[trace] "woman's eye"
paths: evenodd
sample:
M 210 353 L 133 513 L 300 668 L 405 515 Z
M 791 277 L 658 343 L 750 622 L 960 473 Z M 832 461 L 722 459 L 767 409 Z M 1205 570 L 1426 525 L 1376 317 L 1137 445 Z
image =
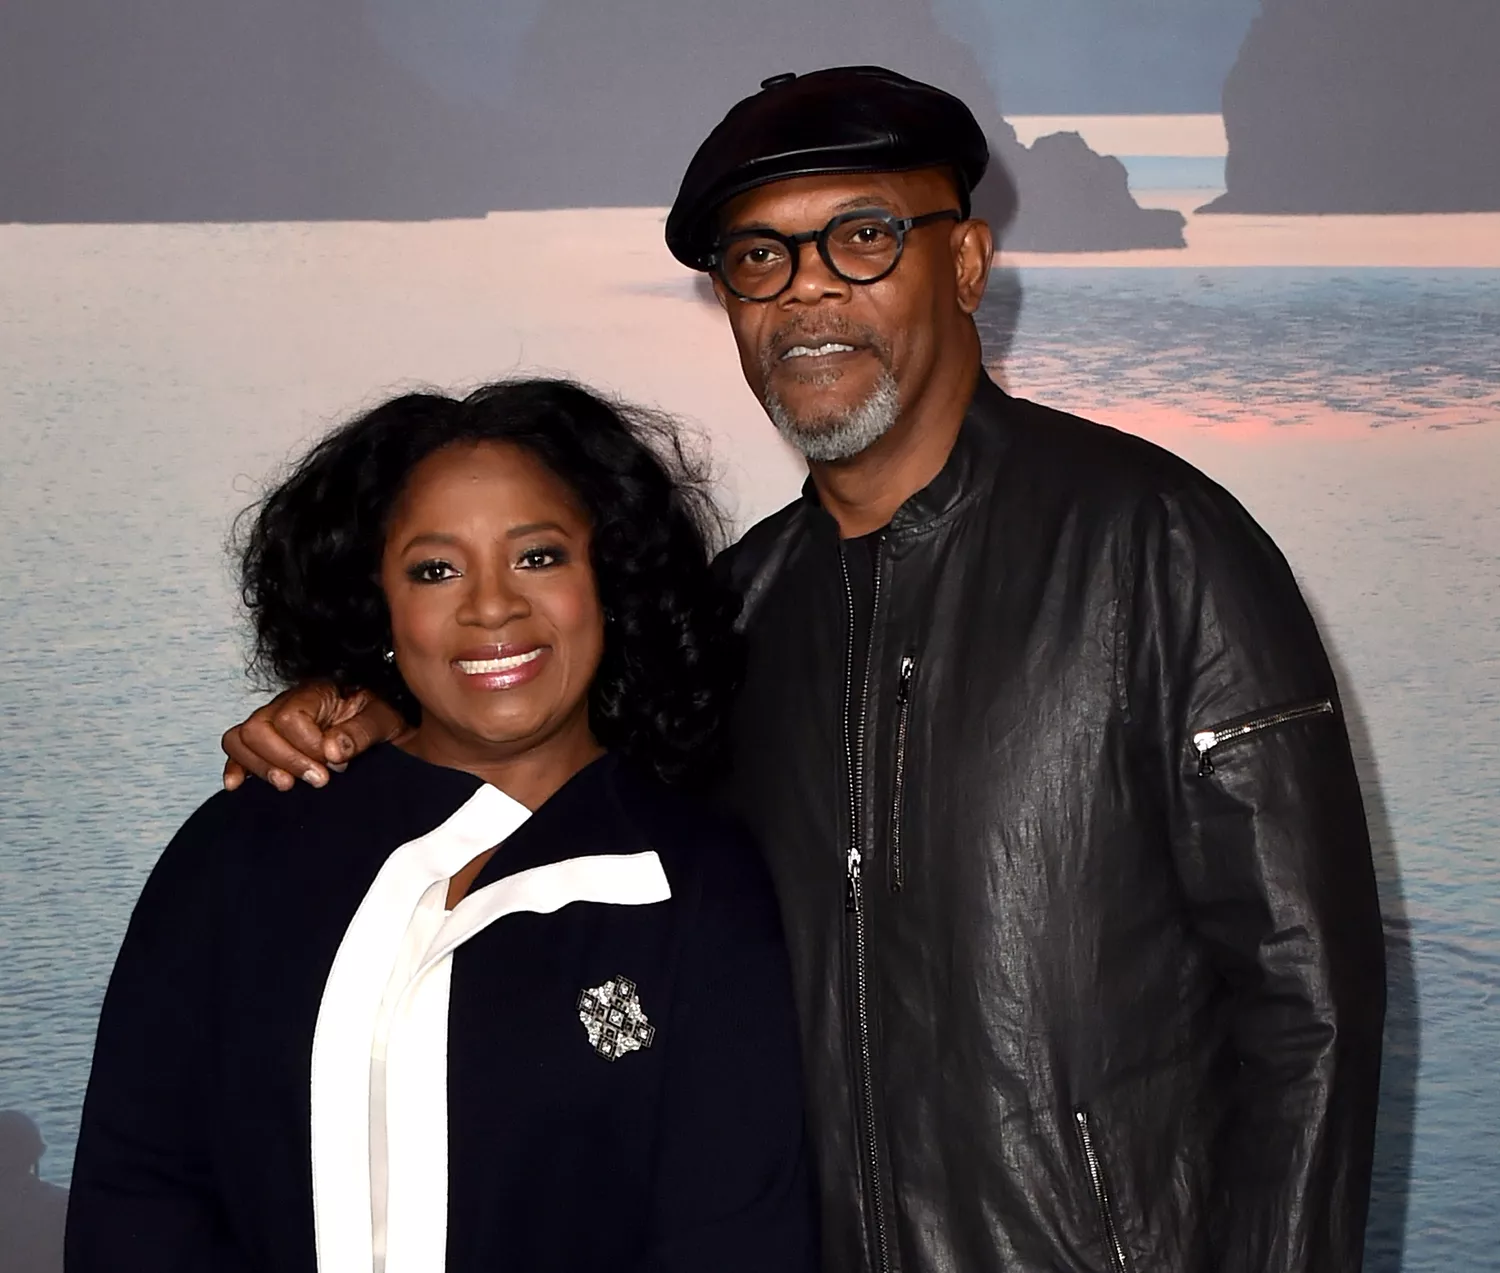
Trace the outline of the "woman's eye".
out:
M 561 547 L 549 546 L 526 549 L 518 558 L 518 565 L 525 569 L 539 569 L 564 564 L 567 559 L 565 551 Z
M 436 583 L 451 578 L 457 577 L 459 572 L 448 562 L 440 559 L 430 559 L 415 563 L 407 568 L 407 576 L 411 581 L 421 583 Z

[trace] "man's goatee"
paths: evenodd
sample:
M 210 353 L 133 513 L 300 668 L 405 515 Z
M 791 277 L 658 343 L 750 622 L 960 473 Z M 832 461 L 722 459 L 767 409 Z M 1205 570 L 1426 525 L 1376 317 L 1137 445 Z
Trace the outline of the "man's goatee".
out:
M 890 371 L 882 368 L 879 379 L 869 396 L 856 407 L 845 412 L 802 418 L 794 416 L 773 390 L 768 390 L 764 402 L 765 410 L 781 435 L 811 462 L 834 462 L 846 460 L 863 452 L 887 433 L 896 423 L 900 409 L 897 385 Z

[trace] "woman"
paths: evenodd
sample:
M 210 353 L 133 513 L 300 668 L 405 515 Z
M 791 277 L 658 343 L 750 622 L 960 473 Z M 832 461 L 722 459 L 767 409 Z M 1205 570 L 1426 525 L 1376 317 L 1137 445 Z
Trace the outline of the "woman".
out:
M 713 755 L 736 676 L 730 604 L 710 580 L 705 531 L 712 511 L 666 424 L 617 409 L 570 383 L 538 381 L 491 385 L 461 401 L 422 393 L 390 401 L 325 438 L 258 508 L 243 553 L 243 593 L 256 629 L 255 666 L 286 685 L 321 677 L 398 703 L 413 727 L 397 744 L 377 746 L 328 791 L 284 796 L 259 783 L 213 797 L 186 823 L 158 863 L 136 909 L 105 1000 L 76 1161 L 68 1228 L 68 1268 L 431 1273 L 435 1270 L 796 1270 L 813 1268 L 813 1204 L 803 1150 L 795 1022 L 775 903 L 754 849 L 718 815 L 681 793 L 682 780 Z

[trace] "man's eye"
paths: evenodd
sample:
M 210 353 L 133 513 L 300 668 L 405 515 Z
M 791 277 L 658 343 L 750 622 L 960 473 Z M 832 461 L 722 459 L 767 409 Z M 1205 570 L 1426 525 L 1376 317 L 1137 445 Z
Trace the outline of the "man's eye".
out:
M 781 250 L 774 244 L 758 243 L 745 246 L 733 256 L 733 265 L 737 267 L 762 268 L 775 264 L 781 258 Z
M 439 559 L 430 559 L 415 563 L 407 568 L 407 576 L 411 581 L 421 583 L 435 583 L 457 577 L 459 573 L 449 562 Z
M 518 567 L 525 569 L 540 569 L 563 564 L 568 560 L 564 549 L 556 546 L 540 546 L 525 550 L 518 559 Z
M 894 242 L 894 236 L 887 225 L 877 222 L 853 223 L 843 228 L 843 233 L 836 237 L 847 247 L 858 250 L 885 249 Z

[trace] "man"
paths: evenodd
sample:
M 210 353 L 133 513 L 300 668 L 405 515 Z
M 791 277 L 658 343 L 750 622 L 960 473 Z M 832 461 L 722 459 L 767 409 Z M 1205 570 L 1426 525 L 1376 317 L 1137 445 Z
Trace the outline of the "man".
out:
M 993 255 L 991 231 L 967 206 L 988 154 L 969 110 L 947 94 L 874 67 L 775 77 L 730 112 L 693 158 L 666 226 L 677 259 L 712 274 L 749 382 L 780 432 L 808 458 L 803 497 L 751 530 L 721 563 L 742 595 L 749 672 L 737 717 L 730 796 L 757 830 L 777 881 L 795 967 L 829 1270 L 1354 1273 L 1360 1265 L 1370 1172 L 1384 992 L 1382 940 L 1366 827 L 1332 672 L 1285 561 L 1235 500 L 1200 474 L 1149 443 L 1009 397 L 984 376 L 975 321 Z M 286 786 L 392 730 L 390 714 L 313 686 L 280 699 L 225 737 L 230 784 L 247 768 Z

